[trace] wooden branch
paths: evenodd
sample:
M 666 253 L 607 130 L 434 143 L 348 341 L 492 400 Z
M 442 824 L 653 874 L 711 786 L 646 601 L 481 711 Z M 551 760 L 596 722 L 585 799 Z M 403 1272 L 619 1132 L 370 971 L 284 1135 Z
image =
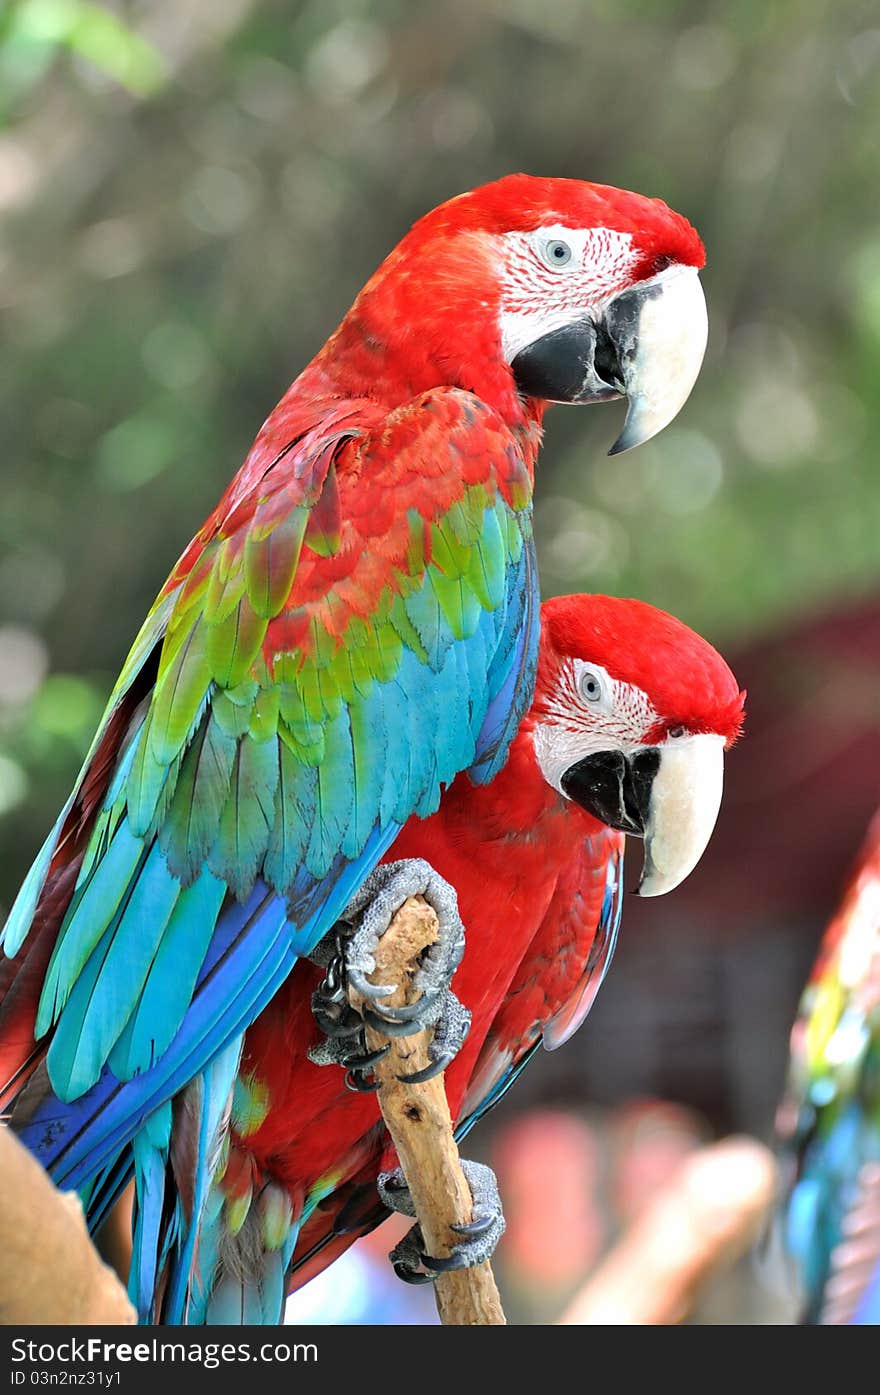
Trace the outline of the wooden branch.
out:
M 396 1078 L 429 1066 L 428 1047 L 433 1033 L 430 1029 L 417 1035 L 390 1039 L 391 1050 L 373 1069 L 382 1084 L 377 1097 L 412 1197 L 428 1254 L 447 1256 L 459 1237 L 449 1229 L 450 1223 L 466 1223 L 472 1219 L 472 1196 L 460 1163 L 442 1074 L 422 1084 L 407 1085 Z M 412 985 L 422 951 L 438 937 L 437 915 L 421 896 L 406 900 L 380 941 L 370 982 L 398 985 L 394 995 L 383 1000 L 393 1007 L 411 1003 L 421 995 Z M 470 1269 L 440 1274 L 434 1285 L 440 1320 L 447 1325 L 501 1325 L 506 1323 L 490 1264 L 486 1262 Z M 389 1040 L 371 1027 L 366 1028 L 367 1050 L 376 1050 Z M 364 1002 L 351 995 L 354 1006 L 360 1008 Z
M 4 1325 L 49 1324 L 54 1325 L 133 1324 L 137 1318 L 124 1289 L 113 1271 L 101 1261 L 90 1240 L 77 1193 L 57 1191 L 42 1168 L 5 1126 L 0 1126 L 0 1322 Z
M 775 1161 L 770 1150 L 755 1140 L 736 1136 L 700 1150 L 684 1162 L 679 1172 L 633 1223 L 559 1319 L 563 1325 L 664 1325 L 680 1323 L 689 1313 L 701 1291 L 718 1272 L 731 1265 L 749 1249 L 762 1228 L 774 1198 L 776 1183 Z

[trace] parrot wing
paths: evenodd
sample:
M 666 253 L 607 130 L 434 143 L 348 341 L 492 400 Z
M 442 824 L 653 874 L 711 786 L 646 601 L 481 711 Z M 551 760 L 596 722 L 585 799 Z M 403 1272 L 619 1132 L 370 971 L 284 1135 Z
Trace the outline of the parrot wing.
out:
M 153 684 L 155 661 L 174 602 L 174 594 L 161 597 L 148 617 L 128 657 L 69 798 L 22 885 L 0 937 L 4 953 L 0 960 L 0 1108 L 6 1108 L 44 1056 L 46 1049 L 35 1042 L 35 1024 L 44 978 L 59 930 L 73 896 L 90 831 L 129 726 Z
M 49 1042 L 48 1054 L 24 1091 L 16 1121 L 26 1141 L 60 1182 L 76 1187 L 108 1167 L 135 1130 L 242 1033 L 281 983 L 298 955 L 310 953 L 410 815 L 434 811 L 443 785 L 468 766 L 477 780 L 491 779 L 530 699 L 537 645 L 537 588 L 530 532 L 530 476 L 521 447 L 497 416 L 467 392 L 441 388 L 387 417 L 365 423 L 354 409 L 282 448 L 256 471 L 250 459 L 171 577 L 123 672 L 103 728 L 120 727 L 113 760 L 96 744 L 106 774 L 81 847 L 75 884 L 56 933 L 37 1008 L 34 1035 Z M 8 956 L 23 951 L 54 856 L 68 833 L 67 810 L 13 909 L 3 943 Z M 92 757 L 78 790 L 97 787 Z
M 290 1289 L 298 1288 L 362 1234 L 386 1217 L 387 1211 L 377 1200 L 374 1181 L 387 1140 L 381 1126 L 372 1130 L 305 1195 L 295 1215 L 280 1196 L 269 1213 L 277 1218 L 273 1231 L 266 1228 L 264 1193 L 246 1166 L 231 1166 L 216 1145 L 199 1148 L 185 1142 L 198 1132 L 190 1109 L 183 1113 L 175 1101 L 175 1127 L 169 1167 L 175 1182 L 169 1189 L 155 1156 L 142 1150 L 138 1176 L 139 1213 L 136 1240 L 139 1312 L 167 1322 L 279 1321 L 283 1299 L 282 1273 L 287 1269 Z M 588 841 L 583 853 L 560 878 L 541 925 L 512 982 L 478 1066 L 485 1074 L 466 1102 L 459 1138 L 504 1094 L 540 1044 L 554 1048 L 573 1033 L 591 1007 L 613 952 L 621 912 L 623 836 L 609 832 Z M 267 1106 L 263 1085 L 238 1077 L 232 1114 L 237 1133 L 244 1137 L 263 1120 Z M 235 1263 L 218 1270 L 218 1258 L 238 1245 L 252 1257 L 246 1273 Z M 220 1157 L 219 1167 L 205 1197 L 206 1174 L 200 1160 L 212 1154 Z M 260 1233 L 254 1246 L 237 1238 L 242 1219 Z M 152 1294 L 161 1294 L 161 1309 L 151 1309 Z M 201 1088 L 196 1082 L 185 1089 L 188 1097 Z M 140 1241 L 143 1234 L 153 1238 L 147 1247 Z M 158 1281 L 164 1267 L 168 1282 Z
M 786 1245 L 795 1263 L 805 1304 L 805 1321 L 812 1323 L 876 1324 L 880 1319 L 880 821 L 875 819 L 861 863 L 839 911 L 827 929 L 815 967 L 803 993 L 792 1035 L 787 1091 L 776 1118 L 787 1179 L 783 1223 Z
M 551 1050 L 563 1045 L 582 1023 L 590 1009 L 610 963 L 616 944 L 622 908 L 624 836 L 608 829 L 586 840 L 582 855 L 562 872 L 539 928 L 514 977 L 482 1047 L 469 1084 L 456 1131 L 458 1141 L 502 1098 L 541 1044 Z
M 369 1130 L 337 1164 L 307 1190 L 294 1190 L 263 1175 L 229 1130 L 245 1131 L 264 1116 L 267 1105 L 263 1088 L 238 1072 L 239 1052 L 228 1048 L 176 1096 L 170 1149 L 149 1120 L 136 1136 L 131 1151 L 136 1184 L 136 1205 L 130 1290 L 142 1321 L 195 1325 L 240 1323 L 271 1324 L 280 1322 L 290 1273 L 314 1272 L 327 1264 L 327 1245 L 341 1250 L 386 1218 L 388 1212 L 377 1198 L 375 1179 L 387 1141 L 381 1124 Z

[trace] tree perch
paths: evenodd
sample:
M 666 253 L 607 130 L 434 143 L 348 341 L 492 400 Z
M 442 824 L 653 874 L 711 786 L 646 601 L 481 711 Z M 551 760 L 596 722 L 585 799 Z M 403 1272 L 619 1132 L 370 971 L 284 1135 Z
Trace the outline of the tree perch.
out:
M 79 1198 L 72 1192 L 62 1193 L 54 1188 L 46 1173 L 5 1126 L 0 1128 L 0 1192 L 3 1202 L 0 1212 L 0 1321 L 4 1325 L 48 1324 L 57 1325 L 133 1324 L 137 1319 L 122 1285 L 112 1270 L 101 1261 L 89 1238 Z
M 468 1223 L 472 1218 L 472 1198 L 455 1145 L 443 1074 L 421 1084 L 405 1084 L 396 1077 L 415 1072 L 431 1064 L 428 1049 L 432 1035 L 431 1029 L 412 1036 L 390 1039 L 390 1052 L 373 1068 L 380 1085 L 378 1101 L 413 1200 L 427 1252 L 446 1257 L 459 1238 L 450 1228 L 450 1223 Z M 383 1001 L 394 1007 L 416 1002 L 421 994 L 412 986 L 422 952 L 437 939 L 438 926 L 435 913 L 422 897 L 410 897 L 399 910 L 380 941 L 370 982 L 398 985 L 394 994 Z M 489 1262 L 472 1268 L 438 1275 L 434 1288 L 440 1319 L 446 1325 L 504 1325 L 505 1319 Z M 377 1050 L 389 1041 L 378 1031 L 366 1027 L 367 1050 Z M 364 1003 L 352 994 L 353 1005 L 359 1009 Z
M 562 1325 L 664 1325 L 681 1323 L 712 1278 L 746 1252 L 760 1233 L 774 1199 L 776 1183 L 775 1161 L 769 1148 L 748 1137 L 732 1137 L 704 1148 L 685 1161 L 676 1177 L 646 1206 L 570 1304 L 560 1320 Z

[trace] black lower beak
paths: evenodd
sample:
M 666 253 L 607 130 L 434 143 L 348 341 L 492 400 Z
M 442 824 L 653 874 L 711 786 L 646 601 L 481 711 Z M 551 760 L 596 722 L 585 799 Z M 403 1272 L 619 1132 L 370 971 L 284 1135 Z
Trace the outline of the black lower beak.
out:
M 619 397 L 623 391 L 620 365 L 616 347 L 604 324 L 585 319 L 550 332 L 520 351 L 513 361 L 512 366 L 518 389 L 527 396 L 559 403 L 576 404 L 609 400 Z
M 643 748 L 630 759 L 620 750 L 601 751 L 586 757 L 569 768 L 561 778 L 561 787 L 568 797 L 607 826 L 635 836 L 644 836 L 649 816 L 652 784 L 660 763 L 660 751 L 655 748 Z

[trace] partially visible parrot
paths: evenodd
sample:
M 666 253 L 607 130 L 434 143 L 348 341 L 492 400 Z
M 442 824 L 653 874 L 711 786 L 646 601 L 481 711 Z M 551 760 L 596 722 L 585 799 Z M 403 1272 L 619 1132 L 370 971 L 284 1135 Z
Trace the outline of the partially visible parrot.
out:
M 695 382 L 707 340 L 705 304 L 697 275 L 705 256 L 696 230 L 659 200 L 579 181 L 513 175 L 449 201 L 419 221 L 368 282 L 342 323 L 264 423 L 242 468 L 172 571 L 131 650 L 73 791 L 23 885 L 3 932 L 0 1020 L 0 1104 L 59 1186 L 83 1189 L 92 1217 L 110 1204 L 135 1165 L 144 1190 L 168 1155 L 174 1097 L 191 1082 L 204 1093 L 205 1119 L 224 1109 L 246 1030 L 283 984 L 298 958 L 315 950 L 412 814 L 430 815 L 459 771 L 481 786 L 496 774 L 533 692 L 539 596 L 530 527 L 533 474 L 546 404 L 630 400 L 616 452 L 646 440 L 676 416 Z
M 623 853 L 626 833 L 645 838 L 640 895 L 656 896 L 674 888 L 696 865 L 714 826 L 722 794 L 723 753 L 740 731 L 744 699 L 728 666 L 709 644 L 676 619 L 642 602 L 583 595 L 546 601 L 542 607 L 538 675 L 533 704 L 514 738 L 507 763 L 490 785 L 477 786 L 464 774 L 446 791 L 433 817 L 408 821 L 387 856 L 422 879 L 397 888 L 394 903 L 383 908 L 383 925 L 411 890 L 423 890 L 442 916 L 450 914 L 447 882 L 457 890 L 466 948 L 453 980 L 454 993 L 470 1016 L 470 1030 L 453 1059 L 441 1056 L 449 1102 L 459 1139 L 499 1099 L 541 1044 L 555 1050 L 578 1029 L 594 999 L 614 951 L 621 911 Z M 349 1039 L 348 1082 L 339 1066 L 328 1066 L 314 1006 L 326 1005 L 322 969 L 302 960 L 247 1033 L 229 1114 L 207 1123 L 201 1093 L 183 1097 L 175 1117 L 170 1166 L 148 1203 L 173 1220 L 151 1249 L 137 1236 L 133 1288 L 145 1317 L 167 1321 L 169 1314 L 196 1323 L 278 1322 L 286 1289 L 310 1278 L 394 1208 L 407 1210 L 408 1200 L 370 1083 L 372 1057 L 359 1055 L 356 1033 Z M 480 1262 L 495 1243 L 504 1223 L 488 1169 L 465 1163 L 475 1200 L 475 1234 L 465 1236 L 453 1262 Z M 216 1158 L 195 1248 L 176 1245 L 173 1234 L 187 1234 L 203 1146 Z M 426 1273 L 413 1235 L 391 1255 L 402 1278 Z
M 873 820 L 846 894 L 826 931 L 816 963 L 803 994 L 792 1034 L 788 1086 L 776 1120 L 787 1169 L 784 1224 L 786 1243 L 797 1269 L 805 1322 L 812 1324 L 880 1324 L 880 813 Z

